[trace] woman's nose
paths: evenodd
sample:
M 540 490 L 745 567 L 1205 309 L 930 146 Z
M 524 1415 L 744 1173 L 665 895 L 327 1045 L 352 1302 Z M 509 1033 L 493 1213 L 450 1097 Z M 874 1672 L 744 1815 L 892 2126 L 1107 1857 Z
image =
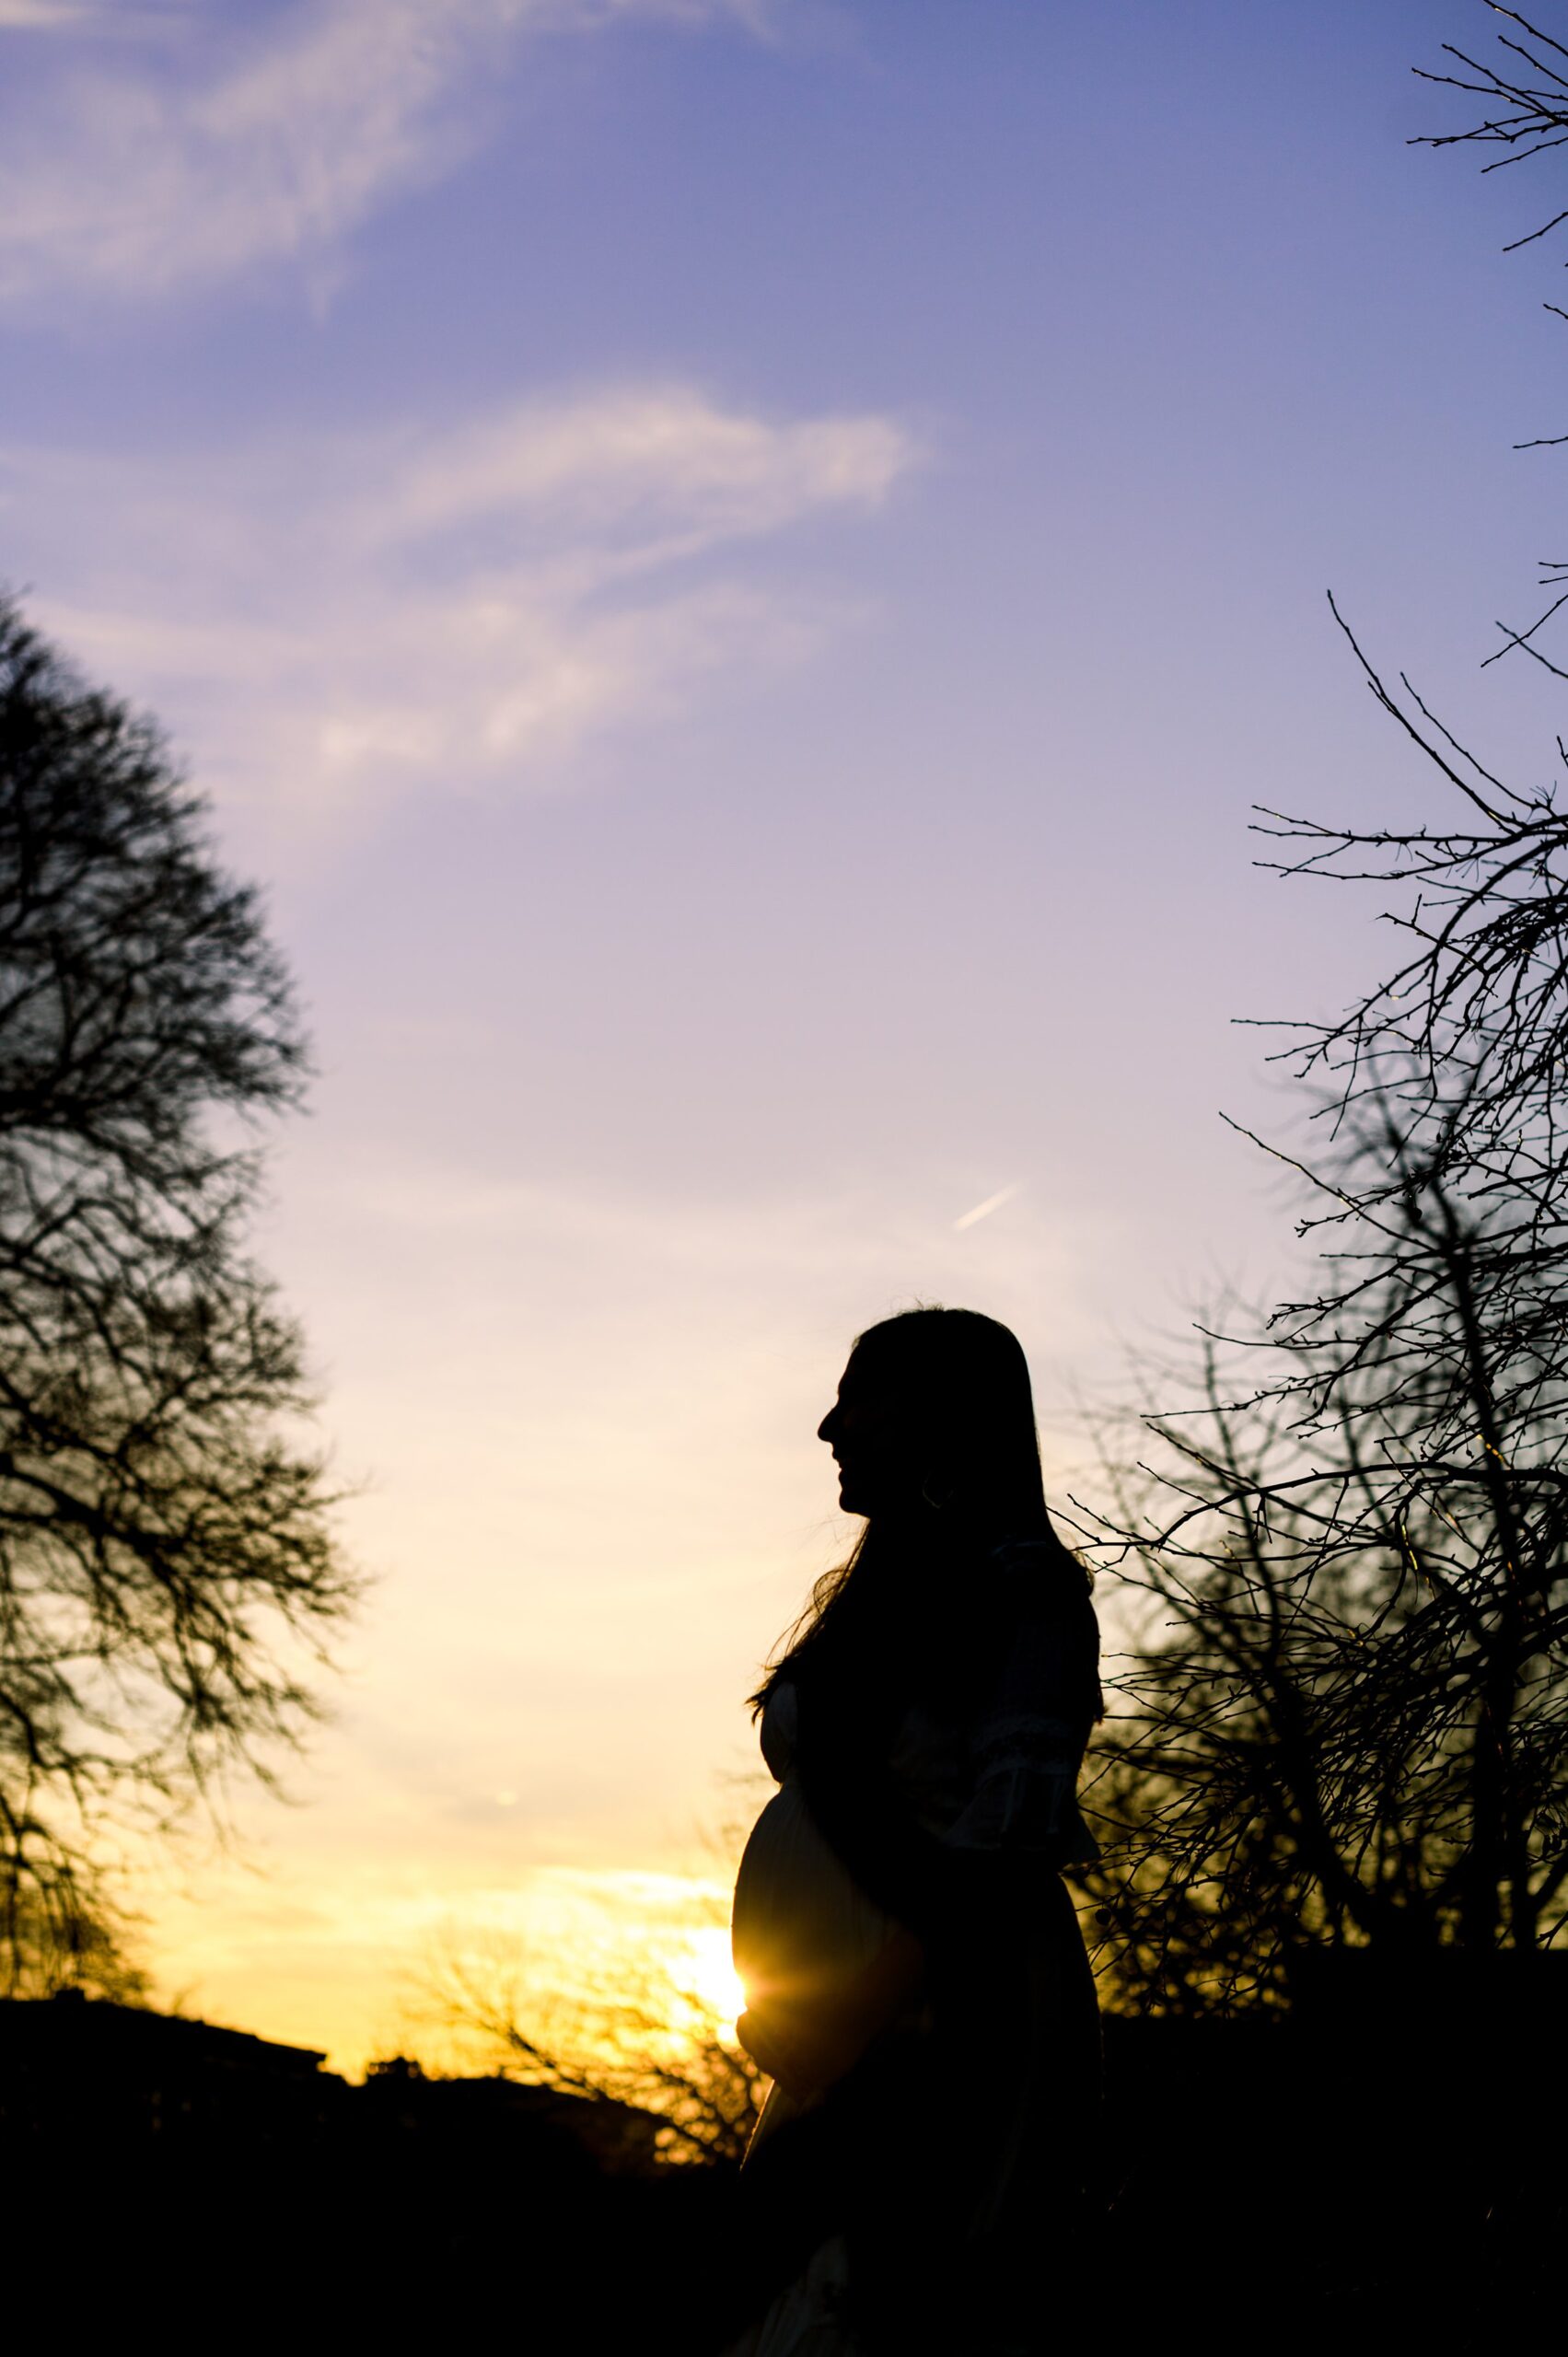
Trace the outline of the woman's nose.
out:
M 830 1443 L 833 1435 L 832 1429 L 834 1423 L 835 1411 L 830 1409 L 823 1418 L 818 1428 L 818 1438 L 826 1443 Z

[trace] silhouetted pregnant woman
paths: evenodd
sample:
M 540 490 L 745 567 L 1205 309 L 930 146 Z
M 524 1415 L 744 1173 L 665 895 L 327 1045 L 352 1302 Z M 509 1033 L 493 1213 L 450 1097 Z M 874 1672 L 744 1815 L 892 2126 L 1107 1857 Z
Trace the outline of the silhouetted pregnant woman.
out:
M 1053 1533 L 1046 1512 L 1027 1362 L 1009 1329 L 972 1312 L 926 1307 L 889 1319 L 859 1337 L 820 1434 L 839 1463 L 842 1505 L 866 1521 L 846 1564 L 826 1574 L 756 1698 L 763 1752 L 779 1788 L 760 1815 L 738 1871 L 733 1918 L 735 1960 L 748 1997 L 738 2034 L 772 2084 L 742 2173 L 743 2211 L 774 2267 L 772 2303 L 735 2347 L 734 2357 L 842 2357 L 862 2351 L 1011 2357 L 1061 2338 L 1061 2265 L 1088 2162 L 1098 2083 L 1098 2025 L 1093 1982 L 1062 1868 L 1097 1854 L 1075 1802 L 1076 1774 L 1099 1705 L 1098 1634 L 1086 1573 Z

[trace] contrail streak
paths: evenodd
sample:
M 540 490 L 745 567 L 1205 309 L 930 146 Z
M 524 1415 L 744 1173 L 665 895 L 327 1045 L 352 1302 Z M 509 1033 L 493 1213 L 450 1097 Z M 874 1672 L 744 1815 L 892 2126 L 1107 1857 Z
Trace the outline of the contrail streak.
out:
M 985 1218 L 1005 1202 L 1018 1191 L 1019 1182 L 1013 1182 L 986 1199 L 953 1222 L 954 1230 L 965 1230 Z

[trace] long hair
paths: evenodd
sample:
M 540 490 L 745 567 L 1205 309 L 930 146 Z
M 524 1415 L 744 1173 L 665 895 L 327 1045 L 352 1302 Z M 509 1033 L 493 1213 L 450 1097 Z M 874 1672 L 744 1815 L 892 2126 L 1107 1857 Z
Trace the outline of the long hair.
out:
M 868 1688 L 887 1683 L 896 1665 L 930 1668 L 943 1660 L 957 1677 L 974 1631 L 977 1559 L 1004 1538 L 1040 1541 L 1042 1576 L 1065 1573 L 1078 1594 L 1086 1589 L 1087 1574 L 1052 1530 L 1046 1506 L 1029 1375 L 1022 1349 L 1011 1329 L 981 1313 L 924 1304 L 868 1328 L 853 1344 L 852 1365 L 889 1399 L 927 1475 L 925 1492 L 902 1509 L 871 1515 L 848 1558 L 819 1576 L 805 1611 L 782 1638 L 750 1705 L 758 1713 L 781 1678 L 829 1673 Z

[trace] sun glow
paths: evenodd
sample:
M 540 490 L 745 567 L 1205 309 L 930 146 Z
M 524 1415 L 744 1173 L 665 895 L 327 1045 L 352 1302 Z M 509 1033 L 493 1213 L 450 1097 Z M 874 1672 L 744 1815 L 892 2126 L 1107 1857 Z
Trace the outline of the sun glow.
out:
M 730 1958 L 728 1880 L 636 1871 L 542 1870 L 519 1887 L 488 1893 L 460 1920 L 432 1925 L 424 1944 L 427 1966 L 396 2043 L 434 2069 L 470 2072 L 495 2066 L 494 2023 L 510 2017 L 546 2049 L 576 2061 L 622 2070 L 649 2060 L 680 2071 L 715 2043 L 736 2049 L 735 2024 L 747 2001 Z
M 735 2021 L 747 2005 L 745 1992 L 731 1958 L 729 1932 L 726 1926 L 719 1925 L 699 1929 L 690 1935 L 684 1965 L 679 1975 L 703 2010 L 711 2015 L 719 2036 L 732 2041 Z

